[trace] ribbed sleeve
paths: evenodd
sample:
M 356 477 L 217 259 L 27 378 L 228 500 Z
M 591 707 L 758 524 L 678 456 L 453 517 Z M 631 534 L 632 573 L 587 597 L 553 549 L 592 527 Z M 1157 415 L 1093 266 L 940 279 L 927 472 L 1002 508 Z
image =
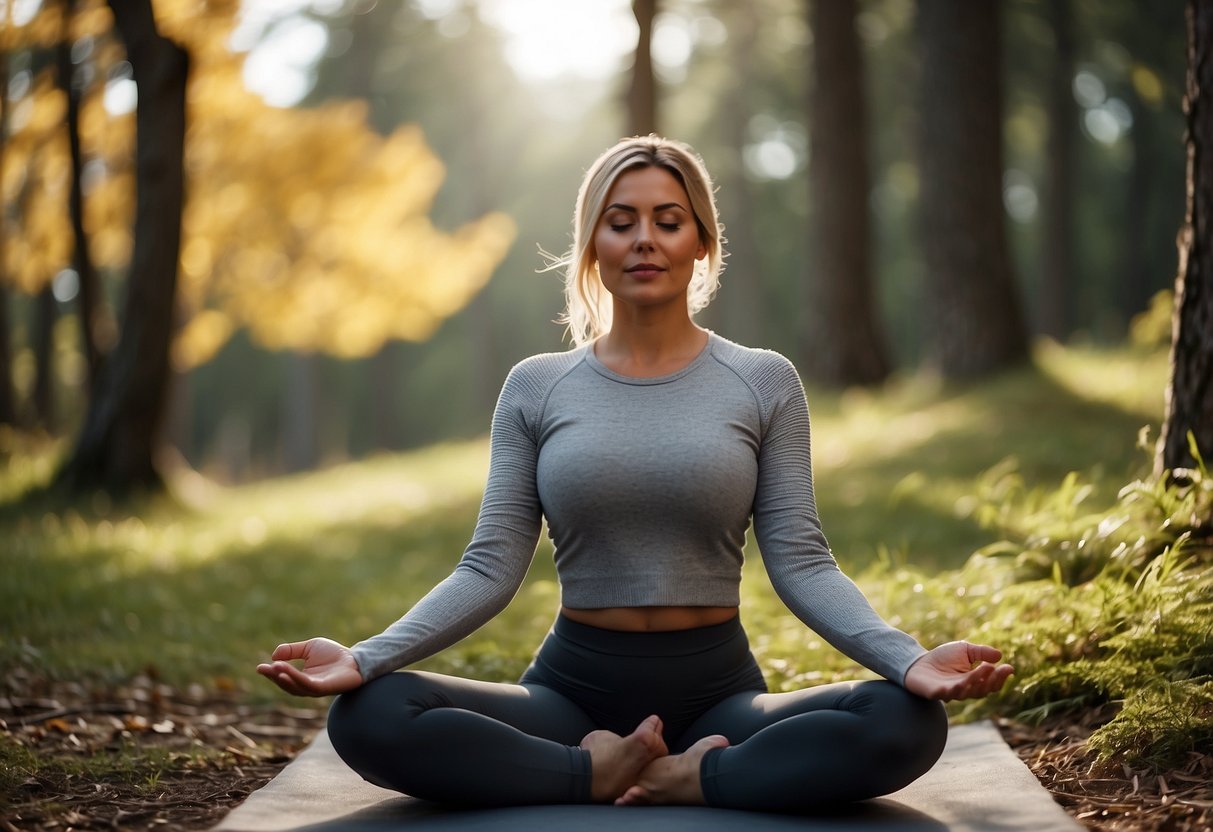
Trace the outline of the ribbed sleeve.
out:
M 541 527 L 541 511 L 536 485 L 537 440 L 534 424 L 548 385 L 574 360 L 571 353 L 535 356 L 516 366 L 505 381 L 492 418 L 490 469 L 473 537 L 453 572 L 383 633 L 355 644 L 352 650 L 365 682 L 437 653 L 475 631 L 506 607 L 521 585 L 533 557 Z
M 910 665 L 926 651 L 914 638 L 883 621 L 854 583 L 841 572 L 829 548 L 818 519 L 812 479 L 809 414 L 803 388 L 793 364 L 775 353 L 745 350 L 737 358 L 736 368 L 754 388 L 763 414 L 763 436 L 760 448 L 753 517 L 756 538 L 774 589 L 791 611 L 804 623 L 852 659 L 892 681 L 901 684 Z

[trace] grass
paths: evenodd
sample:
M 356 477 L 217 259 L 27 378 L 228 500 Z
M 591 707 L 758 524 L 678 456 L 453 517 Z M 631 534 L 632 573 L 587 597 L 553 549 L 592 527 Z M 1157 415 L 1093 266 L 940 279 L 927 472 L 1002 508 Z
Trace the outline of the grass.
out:
M 957 714 L 997 711 L 1030 715 L 1123 699 L 1123 717 L 1095 739 L 1115 754 L 1148 748 L 1158 761 L 1209 730 L 1211 651 L 1207 545 L 1183 536 L 1176 518 L 1204 498 L 1198 487 L 1185 496 L 1145 480 L 1118 499 L 1121 486 L 1143 474 L 1148 461 L 1136 446 L 1138 431 L 1160 420 L 1167 364 L 1165 353 L 1043 346 L 1033 365 L 976 386 L 950 387 L 920 376 L 897 379 L 878 392 L 810 393 L 819 509 L 833 548 L 885 616 L 929 643 L 967 637 L 1000 645 L 1019 669 L 1013 691 Z M 323 634 L 350 643 L 380 630 L 447 574 L 468 541 L 487 464 L 487 444 L 477 440 L 359 462 L 320 472 L 223 490 L 191 478 L 178 482 L 179 499 L 117 509 L 102 498 L 67 507 L 22 502 L 19 497 L 51 469 L 46 457 L 9 444 L 8 470 L 1 478 L 0 667 L 35 666 L 54 677 L 119 681 L 150 667 L 166 682 L 233 686 L 263 700 L 280 695 L 251 670 L 279 641 Z M 549 546 L 543 543 L 522 591 L 504 613 L 471 638 L 423 663 L 421 667 L 491 679 L 517 678 L 559 606 Z M 780 689 L 863 674 L 788 615 L 771 590 L 751 545 L 743 587 L 745 623 L 773 688 Z

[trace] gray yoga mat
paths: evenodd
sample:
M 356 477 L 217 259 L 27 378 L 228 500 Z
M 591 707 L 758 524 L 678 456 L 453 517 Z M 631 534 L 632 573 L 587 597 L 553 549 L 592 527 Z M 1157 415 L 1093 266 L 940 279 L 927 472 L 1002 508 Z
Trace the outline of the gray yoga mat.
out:
M 580 832 L 701 832 L 798 830 L 802 832 L 894 832 L 1072 832 L 1083 828 L 1065 813 L 1006 744 L 990 722 L 952 727 L 943 757 L 929 773 L 906 788 L 887 797 L 850 806 L 825 814 L 803 815 L 766 814 L 695 807 L 544 806 L 462 810 L 442 807 L 368 784 L 341 763 L 324 732 L 270 783 L 256 792 L 215 828 L 216 832 L 471 832 L 475 830 L 554 830 Z

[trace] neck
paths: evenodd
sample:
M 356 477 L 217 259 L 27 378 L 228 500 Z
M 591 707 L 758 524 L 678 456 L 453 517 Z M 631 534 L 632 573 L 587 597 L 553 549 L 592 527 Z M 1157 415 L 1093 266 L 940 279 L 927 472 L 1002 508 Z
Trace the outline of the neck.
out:
M 675 370 L 694 359 L 707 343 L 708 334 L 691 320 L 684 307 L 680 316 L 643 314 L 631 306 L 623 309 L 616 308 L 610 331 L 595 344 L 595 353 L 599 360 L 611 368 L 626 375 L 662 375 Z

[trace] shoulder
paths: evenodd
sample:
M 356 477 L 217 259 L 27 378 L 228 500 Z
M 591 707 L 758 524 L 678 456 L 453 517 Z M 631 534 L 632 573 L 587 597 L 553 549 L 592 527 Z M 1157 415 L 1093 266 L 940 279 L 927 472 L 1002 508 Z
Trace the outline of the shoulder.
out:
M 583 361 L 585 348 L 581 347 L 566 351 L 536 354 L 524 359 L 516 364 L 507 375 L 505 386 L 546 387 L 567 373 Z
M 585 349 L 581 347 L 562 352 L 544 353 L 531 356 L 517 363 L 510 371 L 505 380 L 499 401 L 499 406 L 509 406 L 530 415 L 541 409 L 548 395 L 557 382 L 583 362 Z
M 717 359 L 736 373 L 753 391 L 765 407 L 790 395 L 803 397 L 803 388 L 799 374 L 791 361 L 780 353 L 771 350 L 744 346 L 713 334 L 713 352 Z

